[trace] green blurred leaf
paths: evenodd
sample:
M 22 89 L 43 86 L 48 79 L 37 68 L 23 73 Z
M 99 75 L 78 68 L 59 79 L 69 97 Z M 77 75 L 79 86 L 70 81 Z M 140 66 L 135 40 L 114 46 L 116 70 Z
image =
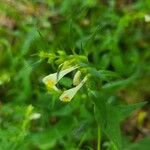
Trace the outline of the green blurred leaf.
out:
M 120 122 L 124 119 L 131 114 L 131 112 L 138 108 L 142 107 L 145 103 L 134 104 L 132 105 L 127 106 L 117 105 L 109 104 L 107 101 L 107 97 L 103 94 L 101 94 L 97 92 L 92 91 L 91 94 L 92 98 L 94 102 L 94 105 L 95 117 L 102 130 L 107 136 L 110 141 L 113 141 L 117 148 L 118 147 L 120 150 L 122 146 L 120 126 Z
M 132 144 L 123 150 L 149 150 L 150 146 L 150 137 L 147 137 L 143 139 L 136 143 Z

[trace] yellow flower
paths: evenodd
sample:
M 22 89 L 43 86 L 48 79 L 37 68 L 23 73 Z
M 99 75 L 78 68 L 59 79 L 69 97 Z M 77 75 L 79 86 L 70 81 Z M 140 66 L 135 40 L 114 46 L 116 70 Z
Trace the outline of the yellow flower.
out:
M 52 89 L 57 90 L 59 89 L 55 86 L 60 79 L 67 74 L 72 71 L 78 68 L 78 66 L 74 66 L 63 70 L 58 73 L 57 72 L 49 75 L 43 78 L 43 80 L 42 80 L 45 85 L 46 85 L 48 89 Z
M 87 78 L 88 80 L 87 75 L 77 86 L 68 90 L 64 91 L 60 97 L 58 98 L 62 101 L 67 102 L 71 101 L 71 100 L 75 95 L 78 91 L 84 84 L 87 80 Z

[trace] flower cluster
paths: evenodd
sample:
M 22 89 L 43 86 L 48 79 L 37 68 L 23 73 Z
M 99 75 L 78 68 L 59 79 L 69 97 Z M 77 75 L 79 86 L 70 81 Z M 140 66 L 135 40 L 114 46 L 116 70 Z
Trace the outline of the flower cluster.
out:
M 78 70 L 74 76 L 73 81 L 73 85 L 76 86 L 72 88 L 63 92 L 59 98 L 60 100 L 64 102 L 68 102 L 72 100 L 72 99 L 78 91 L 84 84 L 87 80 L 88 79 L 86 75 L 82 80 L 81 82 L 80 80 L 81 74 L 80 70 L 79 72 Z M 70 67 L 66 69 L 62 70 L 58 73 L 57 72 L 49 75 L 43 78 L 43 80 L 42 80 L 45 85 L 46 85 L 48 89 L 52 89 L 56 91 L 60 91 L 59 90 L 56 85 L 59 81 L 62 78 L 67 74 L 77 69 L 79 67 L 77 66 L 74 66 Z

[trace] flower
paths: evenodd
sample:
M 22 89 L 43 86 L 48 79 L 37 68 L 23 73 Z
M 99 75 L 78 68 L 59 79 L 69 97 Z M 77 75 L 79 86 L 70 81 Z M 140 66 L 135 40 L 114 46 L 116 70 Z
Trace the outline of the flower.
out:
M 78 91 L 84 84 L 87 80 L 88 78 L 86 77 L 88 76 L 84 77 L 84 79 L 75 87 L 68 90 L 64 91 L 60 97 L 58 98 L 62 101 L 67 102 L 71 101 L 71 100 L 75 95 Z
M 146 14 L 145 17 L 145 22 L 150 22 L 150 15 Z
M 80 83 L 81 71 L 77 71 L 75 75 L 74 76 L 73 81 L 73 85 L 76 86 Z
M 41 116 L 41 114 L 39 113 L 33 113 L 30 117 L 31 120 L 35 120 L 40 118 Z
M 46 85 L 48 89 L 52 89 L 57 90 L 59 89 L 55 86 L 60 79 L 67 74 L 72 71 L 78 68 L 78 66 L 74 66 L 63 70 L 58 73 L 58 72 L 51 74 L 43 78 L 43 80 L 42 80 L 45 85 Z

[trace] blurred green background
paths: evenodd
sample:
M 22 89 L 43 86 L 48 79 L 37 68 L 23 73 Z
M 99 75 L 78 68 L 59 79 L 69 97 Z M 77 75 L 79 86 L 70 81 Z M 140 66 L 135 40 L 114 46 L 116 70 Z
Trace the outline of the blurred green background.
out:
M 97 126 L 94 119 L 93 106 L 90 102 L 85 93 L 78 94 L 70 103 L 66 104 L 60 102 L 56 96 L 49 94 L 41 81 L 44 76 L 57 71 L 57 66 L 45 58 L 41 58 L 38 54 L 42 51 L 49 53 L 55 53 L 59 51 L 63 51 L 68 55 L 75 53 L 87 56 L 90 63 L 97 69 L 109 70 L 117 73 L 124 79 L 128 78 L 133 75 L 136 76 L 135 80 L 128 85 L 117 89 L 115 92 L 111 93 L 110 99 L 116 101 L 126 104 L 131 104 L 136 102 L 147 101 L 147 104 L 142 108 L 134 113 L 120 125 L 125 139 L 124 146 L 127 150 L 133 149 L 140 150 L 148 150 L 150 146 L 148 137 L 150 133 L 150 110 L 149 106 L 150 90 L 150 0 L 55 0 L 0 0 L 0 150 L 63 150 L 96 149 L 97 139 Z M 111 143 L 104 137 L 102 143 L 103 149 L 111 150 Z M 40 114 L 39 118 L 35 116 Z

